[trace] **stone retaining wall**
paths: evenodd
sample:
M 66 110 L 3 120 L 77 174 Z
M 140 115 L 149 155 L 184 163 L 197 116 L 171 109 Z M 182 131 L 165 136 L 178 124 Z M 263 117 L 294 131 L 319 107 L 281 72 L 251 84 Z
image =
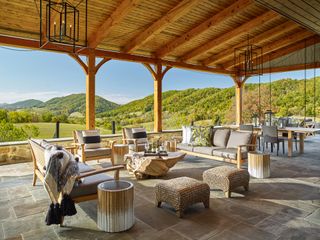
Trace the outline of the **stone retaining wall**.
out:
M 19 163 L 32 161 L 31 152 L 27 141 L 20 142 L 14 142 L 0 143 L 0 165 Z M 181 130 L 172 130 L 168 131 L 165 131 L 161 133 L 148 133 L 148 137 L 151 142 L 153 138 L 157 138 L 161 136 L 161 141 L 172 139 L 172 137 L 181 136 Z M 70 146 L 74 140 L 71 138 L 64 138 L 62 139 L 48 139 L 48 141 L 57 144 L 64 146 Z M 121 135 L 106 135 L 102 137 L 102 142 L 105 143 L 110 140 L 116 140 L 120 143 L 122 138 Z

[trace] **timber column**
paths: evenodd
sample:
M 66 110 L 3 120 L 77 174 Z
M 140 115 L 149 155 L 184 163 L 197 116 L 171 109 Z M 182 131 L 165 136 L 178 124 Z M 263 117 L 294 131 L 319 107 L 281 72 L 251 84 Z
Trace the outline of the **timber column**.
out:
M 95 76 L 96 72 L 95 61 L 95 53 L 93 49 L 90 49 L 87 58 L 87 68 L 88 66 L 86 77 L 86 129 L 89 130 L 95 129 Z
M 162 82 L 163 78 L 167 71 L 171 69 L 173 67 L 168 66 L 167 65 L 165 69 L 162 68 L 162 64 L 158 63 L 154 65 L 154 68 L 150 67 L 152 66 L 148 64 L 143 64 L 149 71 L 151 74 L 154 80 L 154 132 L 161 132 L 162 130 Z
M 246 79 L 243 80 L 242 81 L 240 76 L 234 76 L 233 79 L 235 83 L 235 87 L 236 103 L 236 124 L 238 125 L 242 124 L 242 110 L 243 103 L 242 105 L 243 93 L 243 87 L 246 80 Z

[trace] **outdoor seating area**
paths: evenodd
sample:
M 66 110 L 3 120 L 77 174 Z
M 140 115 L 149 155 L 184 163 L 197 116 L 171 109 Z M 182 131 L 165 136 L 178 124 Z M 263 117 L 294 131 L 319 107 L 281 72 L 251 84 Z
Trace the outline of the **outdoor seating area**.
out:
M 319 185 L 320 181 L 319 172 L 318 146 L 319 136 L 307 138 L 305 153 L 297 157 L 288 158 L 284 155 L 271 154 L 271 173 L 270 178 L 260 179 L 251 177 L 248 192 L 242 187 L 232 189 L 231 198 L 226 198 L 224 192 L 216 187 L 210 190 L 209 208 L 204 208 L 202 203 L 195 204 L 185 210 L 182 218 L 178 218 L 170 204 L 162 203 L 161 208 L 156 208 L 154 187 L 157 183 L 161 183 L 167 180 L 185 176 L 202 181 L 203 171 L 221 166 L 234 166 L 233 164 L 187 155 L 184 160 L 178 162 L 164 177 L 138 180 L 126 170 L 120 170 L 120 179 L 132 182 L 134 186 L 134 207 L 135 223 L 132 228 L 122 233 L 107 233 L 100 230 L 97 225 L 97 200 L 82 202 L 76 205 L 77 215 L 64 218 L 64 227 L 54 226 L 46 226 L 44 220 L 48 205 L 50 201 L 40 181 L 33 187 L 33 163 L 25 163 L 0 166 L 0 199 L 1 203 L 0 210 L 1 225 L 0 232 L 0 238 L 47 239 L 114 239 L 164 239 L 229 239 L 233 237 L 239 239 L 252 239 L 252 235 L 257 239 L 317 239 L 320 233 L 319 224 Z M 89 166 L 99 169 L 103 167 L 111 166 L 110 160 L 105 159 L 99 162 L 93 161 L 88 162 Z
M 77 68 L 69 71 L 77 72 L 82 68 L 83 86 L 72 86 L 85 91 L 62 100 L 58 96 L 44 102 L 36 99 L 26 100 L 30 113 L 24 122 L 19 122 L 24 108 L 4 109 L 12 104 L 0 103 L 0 126 L 7 140 L 0 142 L 0 239 L 57 239 L 178 240 L 305 240 L 320 239 L 320 121 L 319 74 L 317 70 L 320 66 L 320 0 L 309 1 L 227 0 L 114 0 L 110 1 L 92 0 L 58 0 L 12 1 L 0 0 L 0 48 L 16 51 L 42 51 L 70 58 Z M 130 62 L 141 65 L 152 81 L 144 86 L 136 80 L 142 76 L 131 76 L 129 70 L 116 66 L 121 73 L 115 85 L 103 89 L 96 79 L 107 80 L 115 73 L 102 74 L 101 67 L 113 60 Z M 198 79 L 191 71 L 205 72 L 204 84 L 199 92 L 192 84 L 182 87 L 186 92 L 180 93 L 177 75 L 167 75 L 175 68 L 184 70 L 181 80 Z M 61 85 L 57 93 L 40 70 L 33 83 L 40 86 L 45 96 L 70 91 Z M 36 127 L 21 124 L 34 122 L 44 126 L 55 123 L 56 129 L 53 139 L 42 136 Z M 124 100 L 130 97 L 112 93 L 116 90 L 129 94 L 138 93 L 124 104 L 101 98 L 98 93 Z M 66 68 L 60 69 L 48 61 L 50 68 L 57 76 L 57 85 L 62 83 Z M 59 137 L 60 120 L 73 126 L 66 131 L 67 137 Z M 301 79 L 288 78 L 285 73 L 299 71 Z M 151 86 L 152 95 L 146 96 L 140 90 Z M 216 76 L 220 87 L 213 86 L 212 75 Z M 81 83 L 81 76 L 74 74 L 77 84 Z M 119 84 L 121 78 L 126 78 L 126 84 Z M 231 86 L 224 85 L 224 80 L 230 80 Z M 171 86 L 163 84 L 166 77 Z M 4 88 L 3 93 L 10 95 L 10 91 Z M 38 95 L 24 92 L 20 95 Z M 20 72 L 18 63 L 14 71 Z

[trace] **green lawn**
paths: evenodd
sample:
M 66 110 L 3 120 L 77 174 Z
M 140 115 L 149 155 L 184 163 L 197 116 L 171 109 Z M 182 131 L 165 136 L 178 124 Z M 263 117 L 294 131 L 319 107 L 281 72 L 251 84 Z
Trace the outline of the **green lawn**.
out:
M 55 123 L 21 123 L 17 124 L 14 124 L 19 127 L 20 127 L 24 125 L 33 125 L 38 127 L 40 132 L 40 136 L 39 134 L 38 138 L 53 138 L 55 130 Z M 60 136 L 61 138 L 66 137 L 72 137 L 72 131 L 75 130 L 83 130 L 85 129 L 85 125 L 79 124 L 75 124 L 61 123 L 60 126 Z M 110 130 L 100 129 L 101 130 L 101 134 L 110 134 L 111 132 Z

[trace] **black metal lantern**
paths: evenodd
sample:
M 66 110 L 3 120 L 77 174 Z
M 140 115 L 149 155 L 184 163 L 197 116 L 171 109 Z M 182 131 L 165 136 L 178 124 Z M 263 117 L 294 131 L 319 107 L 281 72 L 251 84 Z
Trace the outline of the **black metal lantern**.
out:
M 265 119 L 264 117 L 265 121 L 265 125 L 268 126 L 272 126 L 272 121 L 274 114 L 275 113 L 271 111 L 273 110 L 268 110 L 264 113 Z
M 240 47 L 234 49 L 234 65 L 236 69 L 242 76 L 247 77 L 257 75 L 262 75 L 263 73 L 262 62 L 263 64 L 262 57 L 262 53 L 263 55 L 262 49 L 261 47 L 250 43 L 248 37 L 248 40 L 247 45 Z
M 83 1 L 84 6 L 81 13 L 79 9 L 80 8 L 79 4 L 75 6 L 68 1 L 67 0 L 63 0 L 59 2 L 55 2 L 50 0 L 40 0 L 40 47 L 44 47 L 48 42 L 52 42 L 64 44 L 68 45 L 72 45 L 75 50 L 75 46 L 81 46 L 85 47 L 87 44 L 87 0 Z M 80 33 L 80 15 L 83 15 L 85 20 L 85 24 L 83 33 Z M 46 2 L 45 7 L 43 2 Z

